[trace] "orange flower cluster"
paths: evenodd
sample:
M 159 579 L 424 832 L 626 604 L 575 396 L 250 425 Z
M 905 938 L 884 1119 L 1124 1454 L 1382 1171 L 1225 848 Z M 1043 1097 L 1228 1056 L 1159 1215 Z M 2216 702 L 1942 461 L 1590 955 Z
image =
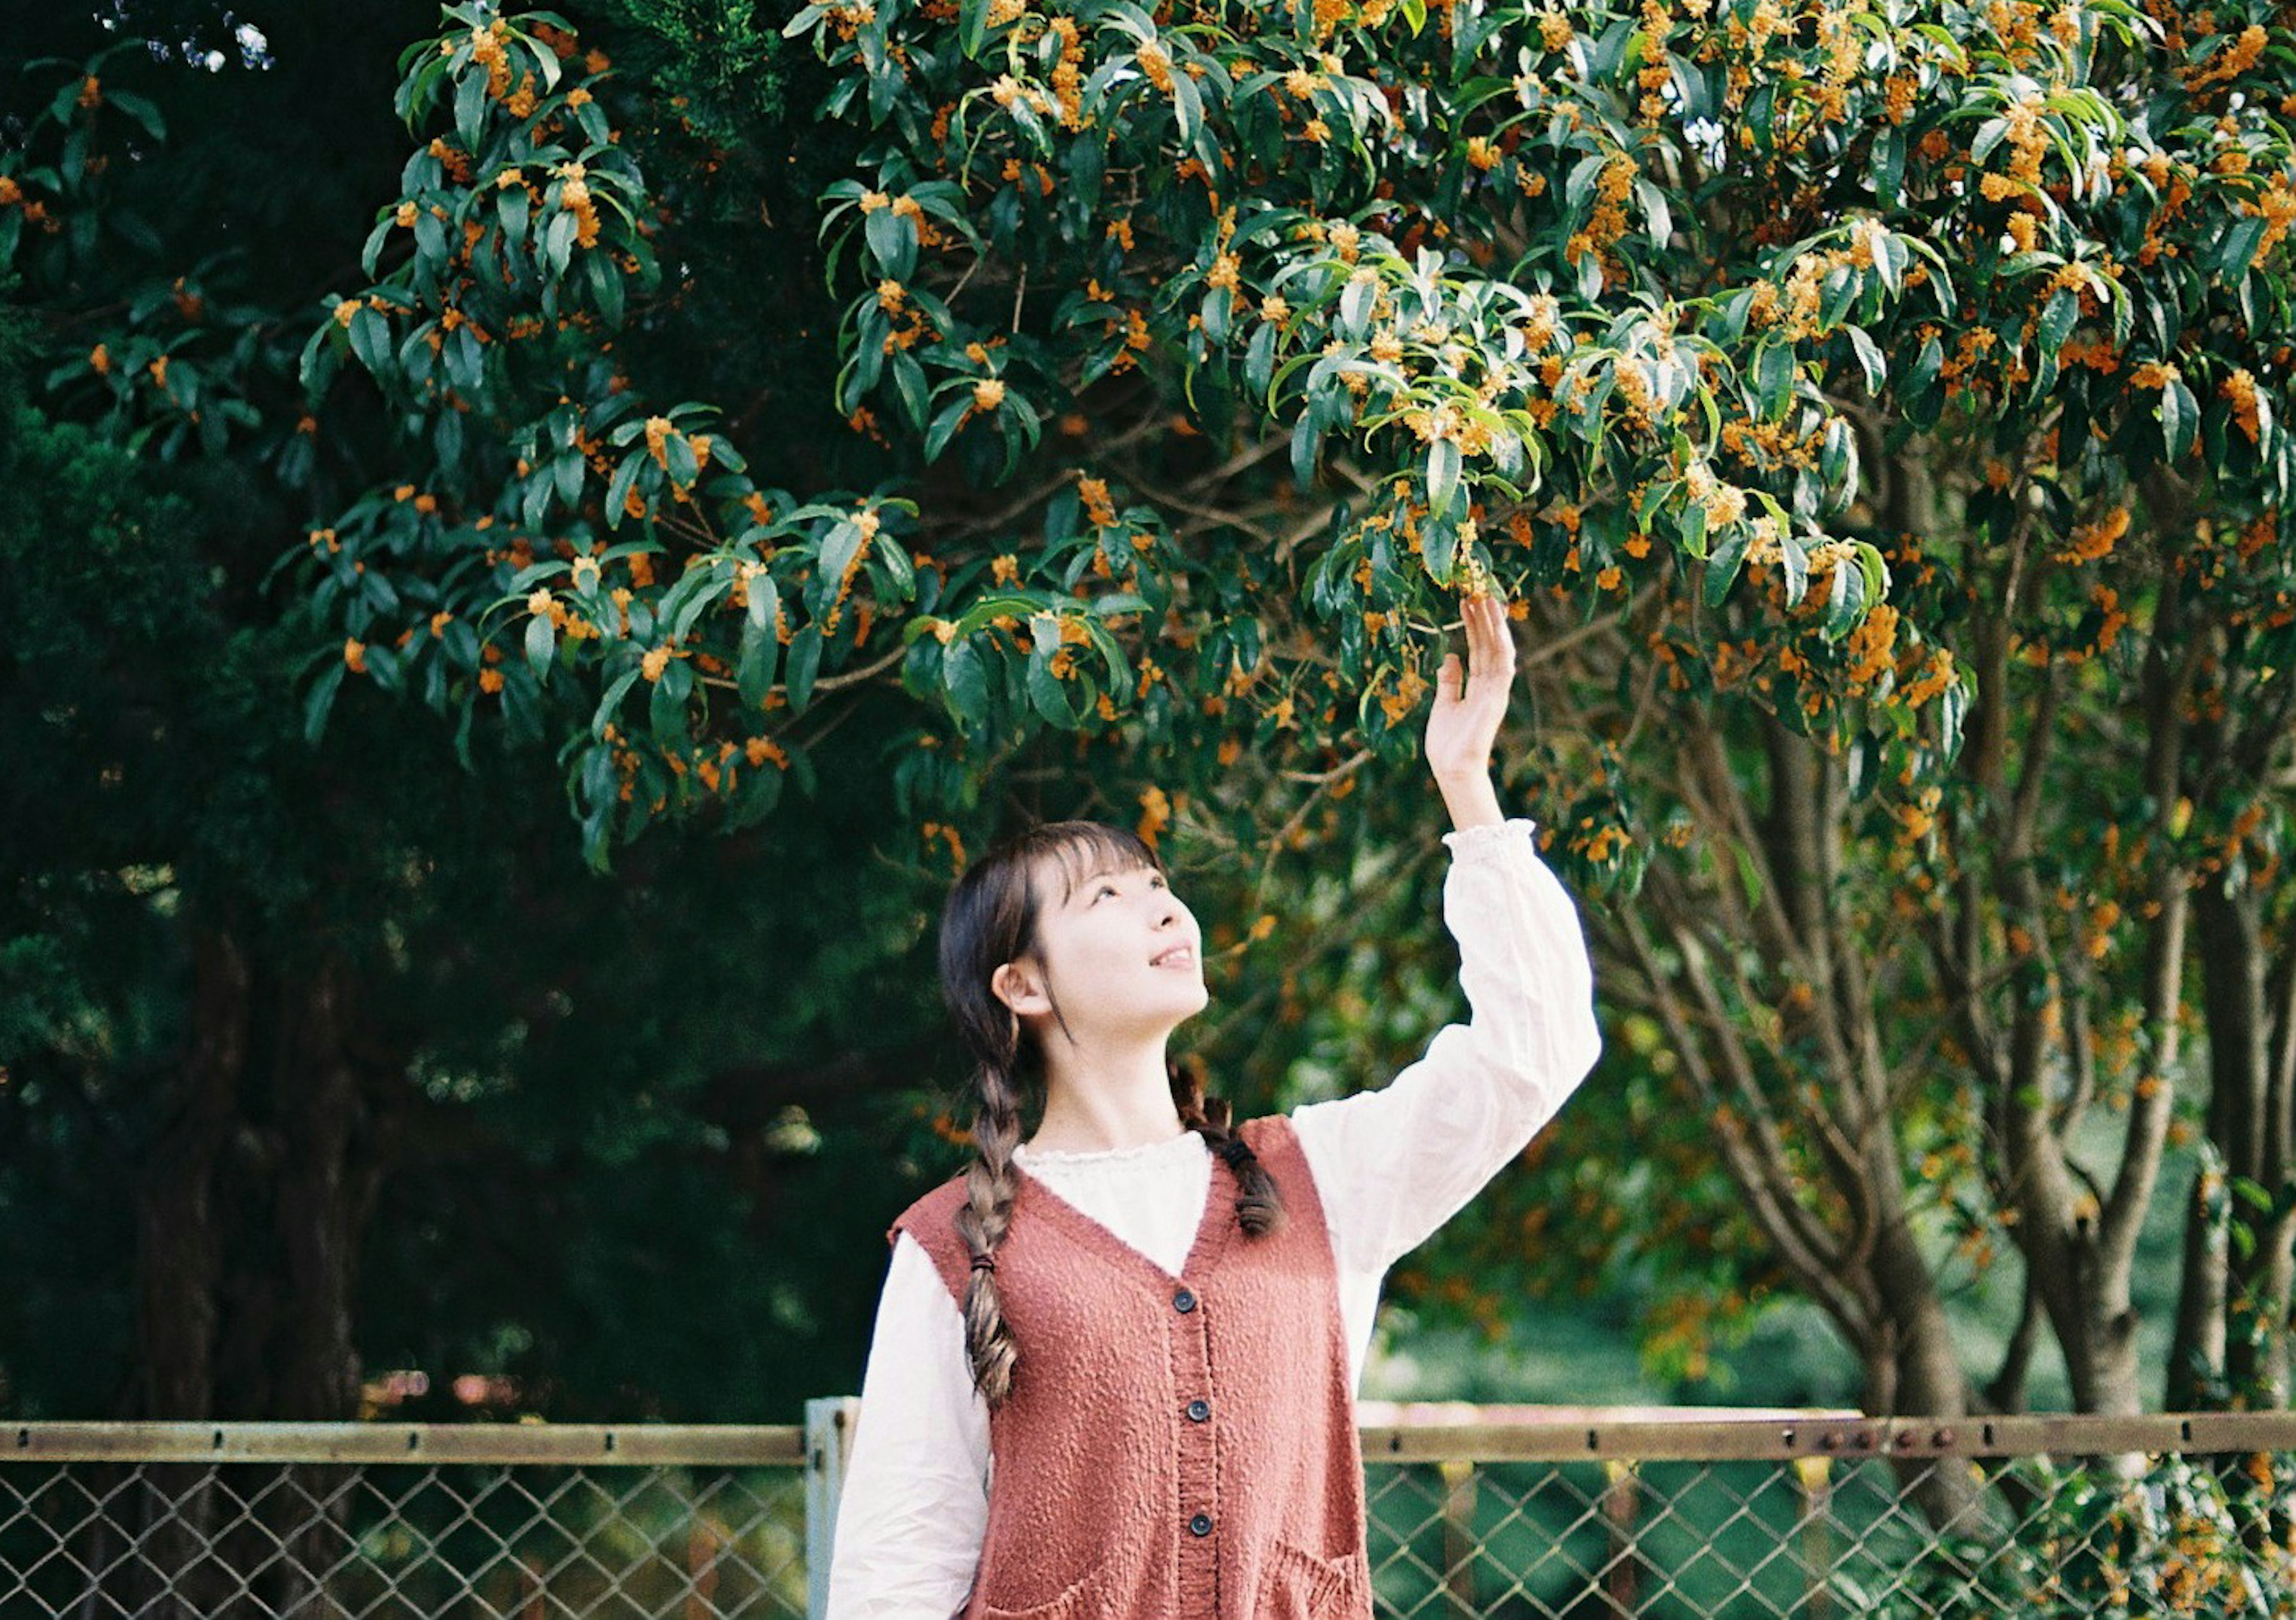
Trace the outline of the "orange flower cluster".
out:
M 510 70 L 503 37 L 507 32 L 507 22 L 497 17 L 488 27 L 473 29 L 468 37 L 473 62 L 485 69 L 488 76 L 487 95 L 499 100 L 506 94 L 510 84 Z M 451 50 L 451 40 L 446 45 Z
M 2271 177 L 2260 194 L 2245 205 L 2244 213 L 2265 219 L 2266 226 L 2255 256 L 2259 263 L 2270 255 L 2296 223 L 2296 170 L 2285 170 Z
M 1414 711 L 1420 698 L 1428 688 L 1425 681 L 1414 669 L 1405 668 L 1398 674 L 1394 689 L 1382 694 L 1379 698 L 1380 705 L 1390 727 L 1399 725 Z
M 1138 801 L 1143 808 L 1143 813 L 1136 827 L 1138 836 L 1152 849 L 1157 847 L 1160 834 L 1169 822 L 1173 812 L 1173 804 L 1160 787 L 1152 785 L 1141 791 Z
M 1077 23 L 1068 16 L 1055 16 L 1050 26 L 1059 43 L 1059 54 L 1050 78 L 1062 127 L 1075 131 L 1084 127 L 1081 97 L 1083 49 Z
M 1734 485 L 1718 479 L 1704 463 L 1693 463 L 1685 470 L 1685 489 L 1690 498 L 1704 508 L 1710 530 L 1721 530 L 1742 520 L 1746 512 L 1745 491 Z
M 2247 73 L 2260 60 L 2270 39 L 2267 30 L 2261 24 L 2250 24 L 2242 33 L 2218 49 L 2203 62 L 2183 71 L 2186 89 L 2196 94 L 2216 85 L 2226 84 Z
M 2120 608 L 2118 592 L 2109 587 L 2099 585 L 2092 588 L 2091 601 L 2103 615 L 2095 650 L 2100 654 L 2110 651 L 2128 621 L 2128 614 Z
M 1136 53 L 1136 59 L 1144 75 L 1160 92 L 1169 95 L 1173 88 L 1170 58 L 1160 43 L 1152 39 L 1142 43 Z
M 1110 491 L 1104 481 L 1081 475 L 1078 480 L 1078 493 L 1087 521 L 1100 528 L 1112 527 L 1118 522 Z
M 1846 648 L 1849 660 L 1847 676 L 1854 687 L 1862 690 L 1874 686 L 1884 675 L 1895 672 L 1895 643 L 1899 623 L 1898 611 L 1887 602 L 1872 605 L 1860 623 L 1847 638 Z
M 448 144 L 443 136 L 434 136 L 427 147 L 427 153 L 440 163 L 447 177 L 457 185 L 467 185 L 472 177 L 470 156 Z
M 1604 163 L 1595 185 L 1595 204 L 1585 228 L 1570 235 L 1565 248 L 1566 260 L 1574 264 L 1587 253 L 1601 253 L 1625 235 L 1628 226 L 1624 203 L 1632 192 L 1639 171 L 1634 159 L 1624 152 L 1613 152 Z
M 554 166 L 551 172 L 561 179 L 560 207 L 573 214 L 578 223 L 577 243 L 583 248 L 594 247 L 599 240 L 600 222 L 586 181 L 585 166 L 578 161 Z
M 1848 116 L 1848 91 L 1859 77 L 1865 44 L 1853 7 L 1844 4 L 1828 4 L 1822 7 L 1817 19 L 1817 47 L 1824 59 L 1816 101 L 1815 117 L 1826 125 L 1841 123 Z
M 1949 651 L 1939 647 L 1931 651 L 1923 663 L 1919 674 L 1903 687 L 1907 704 L 1918 708 L 1939 696 L 1955 683 L 1956 676 L 1955 662 Z
M 2075 526 L 2067 547 L 2053 554 L 2056 561 L 2076 565 L 2095 562 L 2110 555 L 2129 528 L 2132 514 L 2128 507 L 2119 506 L 2095 522 Z
M 2231 406 L 2234 424 L 2253 444 L 2260 441 L 2260 403 L 2255 377 L 2247 368 L 2235 368 L 2221 383 L 2219 391 Z

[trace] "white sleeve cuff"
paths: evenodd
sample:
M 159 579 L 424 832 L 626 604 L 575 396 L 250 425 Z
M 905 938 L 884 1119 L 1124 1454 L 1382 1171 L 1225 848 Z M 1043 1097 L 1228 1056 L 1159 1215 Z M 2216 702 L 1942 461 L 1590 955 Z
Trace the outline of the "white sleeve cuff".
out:
M 1472 864 L 1502 858 L 1509 845 L 1530 845 L 1538 824 L 1529 817 L 1513 817 L 1498 823 L 1481 824 L 1443 833 L 1442 841 L 1452 853 L 1454 864 Z

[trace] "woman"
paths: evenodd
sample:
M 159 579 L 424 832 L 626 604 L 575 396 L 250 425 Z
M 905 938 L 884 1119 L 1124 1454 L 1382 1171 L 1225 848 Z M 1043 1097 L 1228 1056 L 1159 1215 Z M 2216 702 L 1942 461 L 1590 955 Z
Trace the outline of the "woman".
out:
M 976 862 L 951 891 L 939 942 L 944 992 L 979 1065 L 974 1164 L 913 1205 L 897 1221 L 833 1547 L 829 1620 L 1141 1620 L 1366 1618 L 1371 1599 L 1354 1399 L 1384 1272 L 1456 1212 L 1548 1121 L 1599 1054 L 1588 960 L 1572 902 L 1534 851 L 1531 821 L 1502 816 L 1488 764 L 1515 669 L 1504 602 L 1483 595 L 1463 602 L 1469 659 L 1445 658 L 1423 750 L 1452 823 L 1444 903 L 1472 1012 L 1385 1088 L 1230 1126 L 1229 1111 L 1166 1061 L 1169 1032 L 1206 1005 L 1198 929 L 1151 849 L 1123 829 L 1071 821 L 1036 827 Z M 1037 1133 L 1021 1141 L 1022 1089 L 1042 1084 Z

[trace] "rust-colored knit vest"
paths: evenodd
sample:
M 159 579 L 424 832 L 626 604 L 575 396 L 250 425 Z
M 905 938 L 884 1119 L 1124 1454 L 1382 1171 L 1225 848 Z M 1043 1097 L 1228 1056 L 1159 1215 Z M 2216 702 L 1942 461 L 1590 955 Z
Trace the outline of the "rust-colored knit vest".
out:
M 1310 1172 L 1288 1119 L 1274 1115 L 1244 1122 L 1240 1132 L 1280 1186 L 1289 1218 L 1281 1230 L 1253 1239 L 1235 1220 L 1236 1175 L 1215 1155 L 1204 1216 L 1181 1275 L 1176 1279 L 1021 1169 L 1011 1225 L 995 1256 L 1001 1301 L 1020 1353 L 1010 1398 L 990 1420 L 993 1467 L 985 1543 L 964 1620 L 1370 1620 L 1361 1453 L 1332 1254 Z M 910 1205 L 887 1236 L 906 1229 L 931 1256 L 960 1306 L 970 1278 L 970 1255 L 952 1221 L 965 1195 L 960 1176 Z

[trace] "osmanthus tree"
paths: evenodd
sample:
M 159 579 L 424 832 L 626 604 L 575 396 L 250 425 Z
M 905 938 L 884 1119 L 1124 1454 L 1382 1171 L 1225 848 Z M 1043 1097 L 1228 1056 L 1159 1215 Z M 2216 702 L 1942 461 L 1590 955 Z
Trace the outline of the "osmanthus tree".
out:
M 1853 376 L 1827 382 L 1860 430 L 1862 497 L 1835 524 L 1884 548 L 1892 596 L 1848 638 L 1832 671 L 1804 646 L 1762 637 L 1749 603 L 1726 604 L 1718 657 L 1682 654 L 1677 612 L 1638 603 L 1553 678 L 1557 695 L 1613 690 L 1588 725 L 1655 744 L 1628 754 L 1644 824 L 1660 829 L 1636 905 L 1611 915 L 1609 997 L 1641 1007 L 1657 1035 L 1636 1157 L 1685 1169 L 1717 1146 L 1741 1207 L 1699 1229 L 1698 1201 L 1660 1197 L 1644 1237 L 1703 1293 L 1673 1293 L 1657 1316 L 1685 1357 L 1757 1283 L 1784 1281 L 1824 1307 L 1865 1360 L 1869 1402 L 1924 1411 L 2021 1403 L 2038 1335 L 2054 1339 L 2077 1406 L 2126 1412 L 2147 1399 L 2284 1401 L 2292 1199 L 2285 1113 L 2295 1055 L 2286 873 L 2295 587 L 2288 546 L 2288 226 L 2295 220 L 2286 20 L 2264 11 L 2152 19 L 1999 7 L 1958 23 L 1942 62 L 2011 76 L 1982 116 L 1925 120 L 1866 131 L 1895 189 L 1869 196 L 1888 220 L 1915 220 L 1964 275 L 1949 315 L 1899 306 L 1876 335 L 1895 363 L 1877 391 Z M 2138 1236 L 2172 1138 L 2206 1129 L 2166 1384 L 2145 1388 L 2133 1293 Z M 1999 1367 L 1971 1369 L 1943 1307 L 2001 1252 L 2023 1259 L 2023 1318 Z M 1781 701 L 1760 720 L 1717 696 L 1747 678 Z M 1667 1126 L 1675 1095 L 1706 1105 L 1694 1136 Z
M 780 487 L 702 403 L 648 395 L 627 357 L 676 300 L 656 261 L 654 199 L 565 20 L 450 7 L 454 30 L 410 54 L 401 105 L 430 136 L 369 240 L 375 284 L 337 304 L 305 358 L 315 390 L 350 362 L 373 375 L 418 440 L 422 479 L 378 485 L 314 535 L 313 596 L 347 630 L 313 705 L 355 674 L 537 732 L 578 685 L 588 728 L 565 728 L 568 779 L 596 853 L 664 813 L 766 813 L 846 693 L 897 679 L 920 704 L 918 751 L 898 767 L 927 810 L 959 807 L 1001 749 L 1046 726 L 1168 750 L 1170 784 L 1211 782 L 1247 741 L 1329 767 L 1353 747 L 1406 751 L 1440 595 L 1472 570 L 1514 588 L 1571 581 L 1591 605 L 1635 572 L 1687 571 L 1718 601 L 1750 554 L 1821 587 L 1824 633 L 1838 643 L 1882 591 L 1879 551 L 1817 527 L 1854 486 L 1852 427 L 1797 378 L 1805 366 L 1887 366 L 1867 328 L 1909 293 L 1943 309 L 1948 269 L 1921 240 L 1866 220 L 1828 222 L 1723 278 L 1670 199 L 1737 133 L 1779 113 L 1738 118 L 1728 82 L 1773 43 L 1752 41 L 1603 109 L 1601 85 L 1642 86 L 1634 21 L 1591 34 L 1509 12 L 1148 15 L 1119 6 L 1062 13 L 808 8 L 790 27 L 817 34 L 832 69 L 828 109 L 870 123 L 858 177 L 830 186 L 823 224 L 844 308 L 837 408 L 987 482 L 1028 471 L 1029 485 L 985 533 L 962 532 L 898 482 L 858 496 Z M 1070 424 L 1136 370 L 1212 434 L 1284 431 L 1298 481 L 1312 487 L 1327 440 L 1347 459 L 1356 498 L 1337 513 L 1324 498 L 1273 547 L 1187 544 L 1151 501 L 1094 472 L 1088 442 L 1040 454 L 1046 424 Z M 1595 866 L 1621 868 L 1620 844 L 1581 840 Z M 1727 189 L 1705 200 L 1726 231 Z
M 2130 7 L 1505 6 L 1058 7 L 995 3 L 808 8 L 791 21 L 816 62 L 726 50 L 797 99 L 779 116 L 606 61 L 570 19 L 460 7 L 405 56 L 399 101 L 417 144 L 375 218 L 364 285 L 333 301 L 303 352 L 316 520 L 288 572 L 324 628 L 308 709 L 315 729 L 351 682 L 419 695 L 455 719 L 553 743 L 594 859 L 660 817 L 745 821 L 853 747 L 878 750 L 924 843 L 954 861 L 995 819 L 974 798 L 1017 761 L 1096 781 L 1152 832 L 1183 825 L 1254 950 L 1296 950 L 1261 974 L 1276 1029 L 1222 1029 L 1226 1053 L 1405 1039 L 1410 1011 L 1348 1014 L 1347 912 L 1326 890 L 1279 893 L 1308 845 L 1412 836 L 1419 800 L 1350 789 L 1407 768 L 1447 590 L 1486 572 L 1520 601 L 1546 703 L 1506 763 L 1602 932 L 1606 999 L 1652 1042 L 1640 1119 L 1685 1175 L 1713 1147 L 1664 1139 L 1701 1098 L 1758 1263 L 1820 1301 L 1865 1361 L 1874 1405 L 1957 1411 L 1972 1395 L 1939 1305 L 1946 1222 L 2033 1246 L 2059 1339 L 2122 1320 L 2114 1286 L 2169 1122 L 2185 946 L 2163 893 L 2239 835 L 2267 940 L 2277 809 L 2243 826 L 2237 794 L 2271 780 L 2287 359 L 2270 344 L 2287 266 L 2286 24 L 2263 8 L 2157 18 Z M 2218 720 L 2164 728 L 2127 707 L 2150 660 L 2197 645 L 2195 579 L 2214 577 L 2207 617 L 2243 745 Z M 2128 1093 L 2121 1189 L 2090 1210 L 2065 1140 L 2079 1113 Z M 763 205 L 783 237 L 816 198 L 831 294 L 824 316 L 796 253 L 731 263 L 732 220 Z M 123 432 L 191 422 L 180 399 L 91 359 L 56 388 L 112 389 Z M 1522 1254 L 1526 1211 L 1477 1208 L 1497 1256 Z M 1512 1273 L 1493 1266 L 1460 1302 L 1490 1318 Z M 804 384 L 850 424 L 843 449 L 824 444 Z M 1721 1294 L 1745 1268 L 1710 1255 L 1695 1276 Z M 2176 759 L 2139 780 L 2136 737 Z M 2259 1102 L 2220 1133 L 2256 1147 Z M 2202 688 L 2166 680 L 2158 716 Z
M 894 765 L 920 813 L 951 821 L 1004 754 L 1045 727 L 1149 752 L 1152 826 L 1182 790 L 1247 826 L 1266 802 L 1221 787 L 1245 749 L 1324 792 L 1366 760 L 1404 756 L 1445 590 L 1488 572 L 1554 627 L 1535 653 L 1571 724 L 1543 728 L 1529 761 L 1575 875 L 1642 891 L 1605 919 L 1620 1003 L 1641 1002 L 1716 1120 L 1726 1168 L 1770 1256 L 1841 1325 L 1881 1406 L 1953 1412 L 1972 1400 L 1924 1213 L 2015 1242 L 2085 1406 L 2136 1401 L 2128 1277 L 2175 1101 L 2188 896 L 2253 892 L 2252 932 L 2272 906 L 2286 580 L 2284 293 L 2290 208 L 2285 21 L 2266 7 L 2157 17 L 2134 7 L 1521 6 L 1044 7 L 997 3 L 810 6 L 791 21 L 830 70 L 824 111 L 864 132 L 822 215 L 842 310 L 835 404 L 901 468 L 945 458 L 1015 493 L 987 512 L 929 472 L 857 496 L 759 480 L 705 404 L 647 397 L 622 357 L 676 302 L 656 269 L 652 200 L 566 21 L 463 10 L 409 62 L 403 109 L 437 128 L 369 244 L 381 277 L 313 338 L 313 384 L 356 358 L 404 414 L 428 481 L 381 486 L 314 537 L 317 596 L 348 632 L 314 699 L 357 673 L 558 737 L 594 851 L 664 814 L 761 815 L 847 705 L 894 681 L 917 705 L 915 747 Z M 1208 475 L 1120 480 L 1122 426 L 1177 406 L 1216 448 Z M 2065 1144 L 2092 1105 L 2125 1099 L 2128 1122 L 2109 1174 L 2091 1179 Z M 2209 1001 L 2259 1009 L 2250 1051 L 2272 1052 L 2270 998 L 2234 986 Z M 1284 452 L 1301 498 L 1273 525 L 1265 470 Z M 2201 695 L 2229 678 L 2257 689 L 2224 716 Z M 2251 1155 L 2271 1135 L 2226 1123 Z

